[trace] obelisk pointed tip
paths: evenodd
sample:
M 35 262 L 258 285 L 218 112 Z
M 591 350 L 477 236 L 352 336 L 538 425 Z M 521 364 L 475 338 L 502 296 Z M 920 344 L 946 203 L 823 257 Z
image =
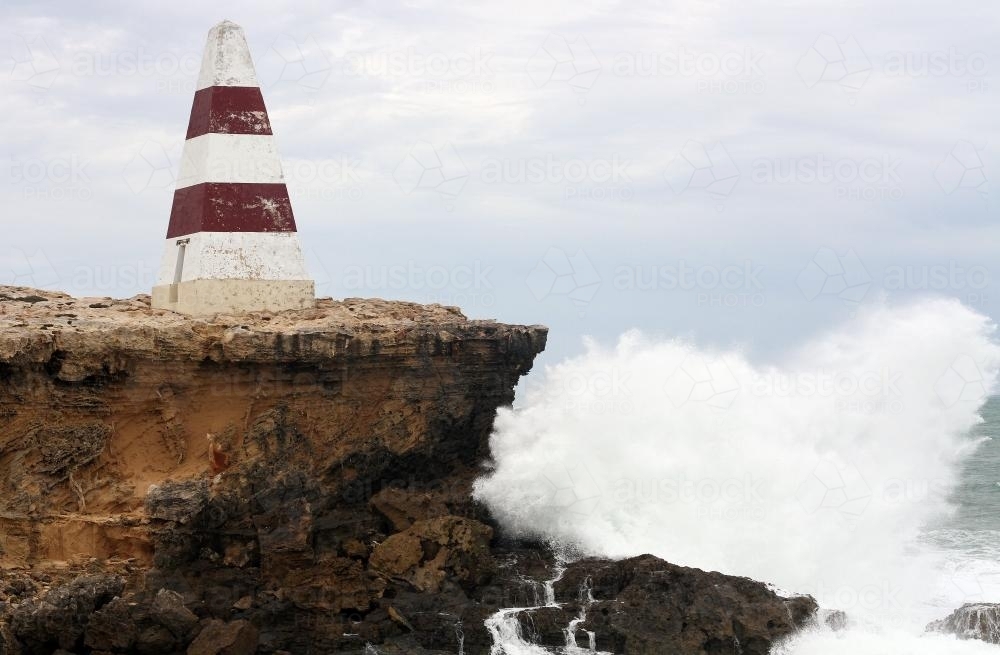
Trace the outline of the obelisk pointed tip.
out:
M 242 27 L 236 23 L 228 19 L 224 19 L 215 25 L 212 29 L 221 31 L 236 30 L 242 30 Z
M 258 86 L 251 55 L 242 28 L 237 24 L 227 19 L 214 25 L 209 32 L 198 85 L 199 89 L 214 86 Z

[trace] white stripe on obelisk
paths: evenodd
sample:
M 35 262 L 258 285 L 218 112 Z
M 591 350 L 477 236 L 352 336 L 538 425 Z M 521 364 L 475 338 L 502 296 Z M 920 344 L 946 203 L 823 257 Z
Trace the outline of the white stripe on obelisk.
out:
M 222 183 L 284 183 L 281 161 L 272 135 L 254 135 L 209 133 L 185 141 L 176 188 L 180 189 L 207 182 Z
M 310 280 L 296 233 L 290 232 L 199 232 L 187 236 L 168 239 L 159 271 L 157 285 L 174 284 L 177 264 L 177 242 L 187 240 L 186 250 L 180 282 L 186 282 L 198 279 L 298 280 Z

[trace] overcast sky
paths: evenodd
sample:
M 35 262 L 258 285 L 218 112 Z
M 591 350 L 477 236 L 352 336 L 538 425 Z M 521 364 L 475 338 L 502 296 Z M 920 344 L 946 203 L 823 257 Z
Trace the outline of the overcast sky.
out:
M 61 2 L 0 0 L 2 143 L 0 282 L 63 289 L 77 295 L 127 296 L 150 290 L 162 251 L 177 168 L 207 30 L 223 18 L 242 24 L 251 46 L 284 165 L 303 247 L 322 295 L 375 296 L 460 305 L 469 316 L 551 326 L 548 362 L 579 350 L 583 334 L 608 342 L 630 327 L 717 344 L 743 344 L 752 357 L 766 357 L 855 312 L 857 302 L 896 301 L 913 294 L 943 292 L 996 317 L 1000 216 L 989 190 L 999 179 L 997 51 L 1000 5 L 982 0 L 586 2 L 580 0 L 488 3 L 284 2 Z

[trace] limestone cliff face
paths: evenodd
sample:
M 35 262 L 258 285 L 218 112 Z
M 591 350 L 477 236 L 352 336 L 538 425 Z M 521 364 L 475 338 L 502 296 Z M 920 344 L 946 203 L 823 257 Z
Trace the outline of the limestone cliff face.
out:
M 546 328 L 467 320 L 456 308 L 374 300 L 320 301 L 315 309 L 197 319 L 152 309 L 146 295 L 126 300 L 86 299 L 22 288 L 0 287 L 0 655 L 167 653 L 249 655 L 255 653 L 489 653 L 494 640 L 484 621 L 502 607 L 523 605 L 554 568 L 547 549 L 510 541 L 470 495 L 471 483 L 481 471 L 497 407 L 511 403 L 515 385 L 545 345 Z M 760 652 L 813 614 L 812 599 L 781 599 L 758 583 L 690 570 L 684 583 L 694 590 L 728 584 L 726 618 L 709 626 L 667 594 L 644 609 L 667 626 L 685 626 L 685 638 L 639 636 L 629 619 L 632 570 L 594 559 L 572 566 L 566 579 L 608 577 L 603 571 L 624 571 L 621 584 L 608 584 L 602 621 L 588 620 L 605 643 L 628 652 L 655 652 L 664 644 L 691 644 L 691 652 L 715 652 L 737 637 Z M 551 631 L 543 640 L 559 640 L 559 612 L 550 612 Z
M 366 610 L 385 584 L 361 565 L 379 536 L 378 516 L 363 508 L 384 487 L 434 495 L 446 515 L 448 499 L 460 499 L 455 509 L 469 514 L 468 484 L 484 456 L 495 408 L 513 401 L 513 387 L 545 345 L 546 329 L 468 320 L 455 308 L 376 300 L 320 301 L 317 308 L 271 315 L 218 316 L 202 320 L 150 309 L 147 296 L 127 300 L 83 299 L 22 288 L 0 288 L 0 568 L 71 568 L 89 559 L 125 561 L 145 570 L 156 565 L 183 583 L 184 566 L 201 560 L 244 573 L 245 592 L 293 587 L 297 604 L 333 612 Z M 353 588 L 327 592 L 339 579 L 349 579 Z M 402 564 L 383 559 L 394 574 Z
M 545 345 L 546 329 L 468 320 L 454 308 L 372 300 L 321 301 L 316 309 L 270 315 L 220 316 L 204 321 L 150 309 L 146 296 L 122 301 L 83 299 L 25 289 L 0 289 L 0 468 L 4 490 L 0 498 L 0 566 L 11 567 L 82 556 L 135 558 L 149 562 L 153 552 L 145 503 L 152 485 L 236 474 L 253 460 L 267 467 L 280 453 L 302 461 L 327 495 L 357 483 L 377 491 L 381 481 L 412 477 L 428 480 L 447 478 L 458 468 L 474 466 L 483 456 L 495 408 L 513 401 L 513 387 Z M 286 436 L 280 445 L 253 441 L 261 426 L 278 422 Z

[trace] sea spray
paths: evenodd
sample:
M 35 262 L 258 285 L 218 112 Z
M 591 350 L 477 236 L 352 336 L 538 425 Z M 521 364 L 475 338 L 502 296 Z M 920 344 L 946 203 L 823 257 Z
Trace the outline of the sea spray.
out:
M 590 343 L 585 354 L 548 368 L 539 382 L 520 391 L 518 409 L 500 411 L 491 443 L 496 468 L 476 484 L 476 494 L 511 531 L 578 544 L 587 554 L 625 556 L 649 552 L 676 563 L 766 580 L 792 592 L 813 594 L 824 607 L 845 610 L 860 629 L 892 629 L 914 634 L 941 612 L 926 601 L 940 592 L 938 556 L 916 546 L 921 527 L 952 510 L 948 500 L 964 460 L 977 444 L 967 433 L 977 423 L 979 407 L 994 389 L 1000 355 L 991 321 L 953 300 L 929 299 L 898 307 L 873 307 L 770 364 L 752 362 L 740 352 L 703 349 L 683 340 L 654 340 L 632 331 L 612 349 Z

